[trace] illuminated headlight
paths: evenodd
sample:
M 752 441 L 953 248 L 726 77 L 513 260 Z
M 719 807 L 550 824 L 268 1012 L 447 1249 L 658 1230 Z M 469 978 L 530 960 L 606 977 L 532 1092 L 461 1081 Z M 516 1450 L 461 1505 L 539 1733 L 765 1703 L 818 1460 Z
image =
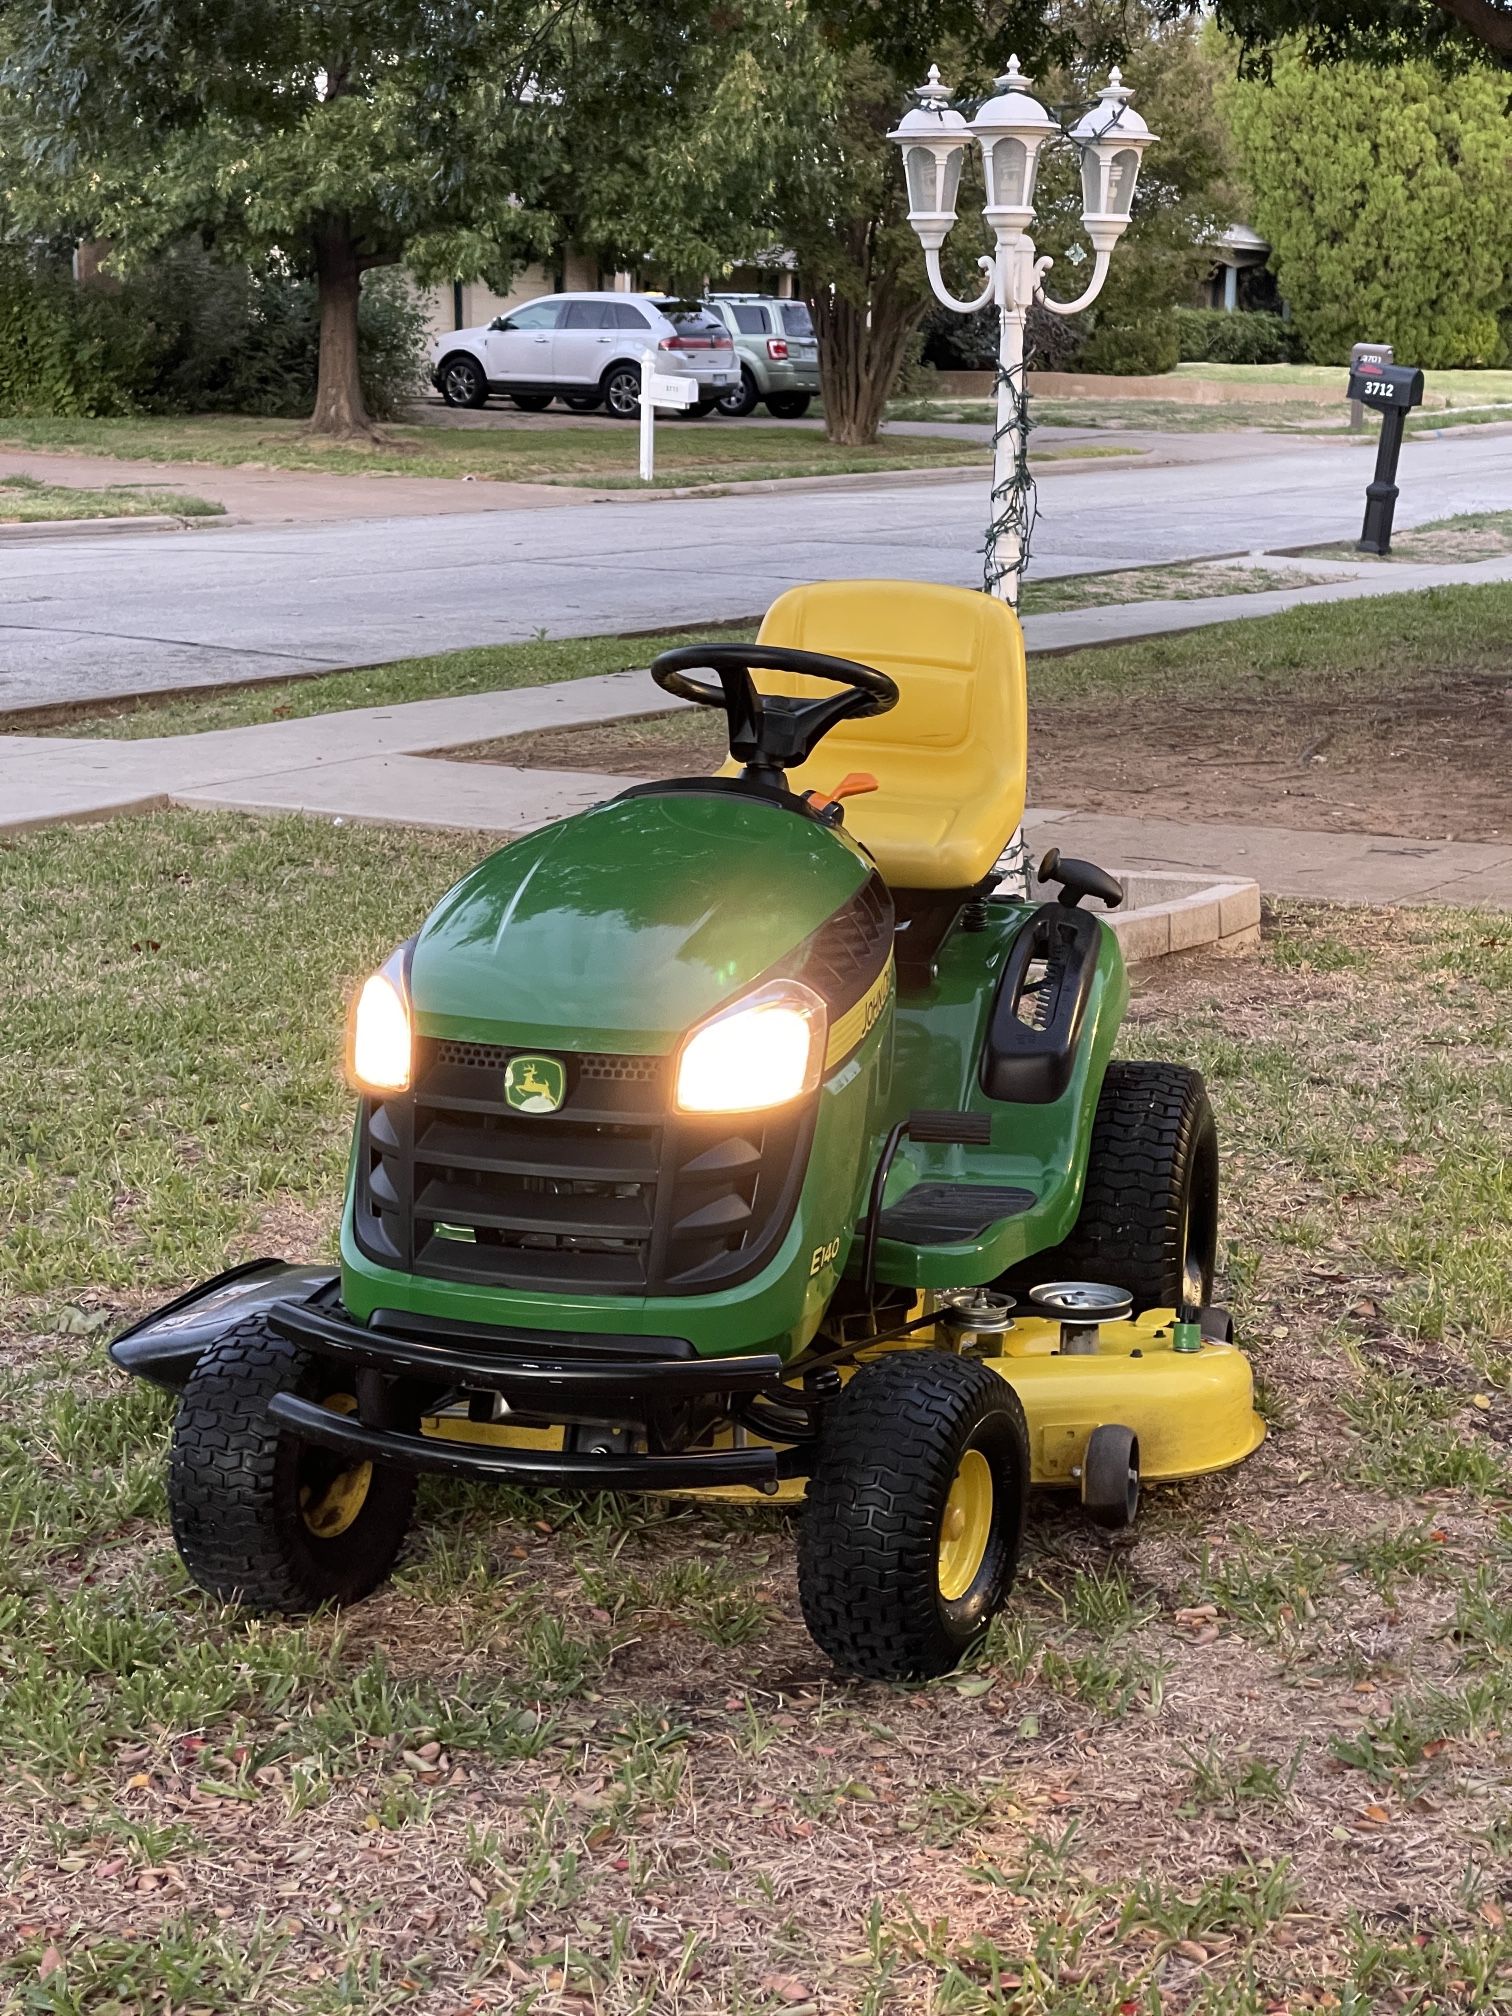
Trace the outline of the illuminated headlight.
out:
M 791 1102 L 815 1089 L 823 1068 L 827 1011 L 820 997 L 798 982 L 778 982 L 759 990 L 697 1028 L 685 1039 L 677 1065 L 676 1104 L 682 1112 L 733 1113 L 767 1109 Z
M 412 1060 L 412 1030 L 404 978 L 404 960 L 402 947 L 360 988 L 351 1019 L 348 1052 L 349 1076 L 358 1089 L 378 1093 L 402 1092 L 410 1088 Z

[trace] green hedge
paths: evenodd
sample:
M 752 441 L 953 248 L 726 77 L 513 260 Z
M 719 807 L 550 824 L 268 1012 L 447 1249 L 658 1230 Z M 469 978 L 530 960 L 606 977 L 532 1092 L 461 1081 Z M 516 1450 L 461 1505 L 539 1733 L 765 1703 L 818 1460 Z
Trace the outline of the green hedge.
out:
M 17 247 L 0 247 L 0 414 L 77 418 L 139 413 L 226 412 L 302 418 L 313 405 L 318 361 L 318 313 L 314 285 L 272 262 L 260 271 L 223 263 L 195 244 L 172 249 L 151 268 L 115 287 L 76 285 L 68 267 Z M 360 350 L 364 395 L 377 418 L 392 418 L 421 385 L 425 341 L 424 314 L 400 276 L 384 272 L 365 280 L 360 308 Z
M 1071 369 L 1094 374 L 1138 376 L 1161 375 L 1175 369 L 1180 357 L 1175 315 L 1169 310 L 1136 323 L 1120 324 L 1099 320 Z
M 1295 361 L 1298 354 L 1294 331 L 1282 317 L 1273 313 L 1189 308 L 1174 311 L 1181 361 L 1244 365 L 1259 365 Z

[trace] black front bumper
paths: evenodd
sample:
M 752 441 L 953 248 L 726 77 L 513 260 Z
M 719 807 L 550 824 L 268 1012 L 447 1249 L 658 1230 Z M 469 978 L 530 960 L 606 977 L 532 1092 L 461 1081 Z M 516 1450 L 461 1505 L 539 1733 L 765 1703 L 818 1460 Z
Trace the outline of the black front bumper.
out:
M 774 1352 L 721 1359 L 699 1358 L 684 1339 L 500 1331 L 468 1326 L 442 1326 L 384 1311 L 370 1327 L 352 1321 L 335 1301 L 331 1274 L 264 1261 L 216 1279 L 135 1326 L 111 1347 L 120 1368 L 171 1387 L 183 1388 L 204 1351 L 235 1324 L 253 1315 L 324 1362 L 351 1368 L 359 1411 L 342 1415 L 294 1393 L 279 1393 L 268 1403 L 271 1416 L 298 1437 L 345 1454 L 413 1470 L 538 1487 L 660 1490 L 742 1485 L 771 1490 L 783 1473 L 783 1455 L 765 1446 L 703 1452 L 657 1448 L 655 1427 L 691 1407 L 708 1420 L 708 1404 L 777 1388 L 784 1363 Z M 529 1422 L 614 1422 L 623 1418 L 647 1424 L 649 1450 L 511 1448 L 413 1433 L 416 1417 L 455 1393 L 497 1396 Z
M 330 1309 L 287 1300 L 270 1308 L 269 1321 L 279 1333 L 326 1359 L 350 1365 L 357 1374 L 359 1414 L 343 1415 L 291 1394 L 275 1395 L 269 1413 L 301 1438 L 341 1453 L 419 1471 L 525 1485 L 598 1489 L 675 1489 L 737 1484 L 771 1489 L 779 1475 L 777 1452 L 767 1446 L 710 1453 L 564 1450 L 489 1446 L 408 1432 L 368 1421 L 361 1376 L 364 1371 L 438 1388 L 498 1394 L 510 1407 L 533 1418 L 613 1414 L 620 1409 L 651 1418 L 668 1406 L 760 1391 L 780 1381 L 783 1361 L 773 1353 L 720 1360 L 630 1354 L 623 1347 L 641 1340 L 600 1338 L 560 1340 L 490 1337 L 368 1328 Z M 561 1343 L 575 1344 L 582 1356 L 562 1351 Z
M 706 1453 L 641 1454 L 492 1447 L 368 1427 L 364 1423 L 290 1394 L 279 1394 L 268 1404 L 271 1417 L 304 1439 L 357 1459 L 365 1458 L 405 1469 L 535 1487 L 643 1490 L 701 1489 L 717 1485 L 742 1485 L 770 1489 L 779 1479 L 779 1453 L 768 1447 Z

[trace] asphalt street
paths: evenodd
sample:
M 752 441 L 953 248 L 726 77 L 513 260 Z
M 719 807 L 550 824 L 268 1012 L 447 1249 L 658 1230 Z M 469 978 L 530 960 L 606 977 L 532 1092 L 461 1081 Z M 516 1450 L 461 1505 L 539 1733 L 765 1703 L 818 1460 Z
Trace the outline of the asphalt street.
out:
M 787 586 L 821 577 L 895 577 L 977 585 L 986 498 L 982 480 L 859 489 L 800 490 L 690 499 L 634 498 L 551 509 L 37 541 L 0 546 L 0 710 L 365 663 L 470 645 L 674 625 L 751 615 Z M 1233 457 L 1161 467 L 1096 462 L 1041 477 L 1034 571 L 1043 577 L 1355 536 L 1373 460 L 1368 444 L 1236 436 Z M 1512 437 L 1468 431 L 1409 443 L 1403 454 L 1399 526 L 1466 511 L 1505 508 L 1512 497 Z

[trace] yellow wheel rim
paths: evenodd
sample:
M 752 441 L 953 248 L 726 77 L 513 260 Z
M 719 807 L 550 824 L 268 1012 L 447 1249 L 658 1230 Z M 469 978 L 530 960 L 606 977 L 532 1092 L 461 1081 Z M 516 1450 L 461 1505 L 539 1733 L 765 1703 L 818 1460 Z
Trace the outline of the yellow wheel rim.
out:
M 333 1539 L 349 1529 L 359 1515 L 367 1499 L 373 1472 L 372 1461 L 363 1460 L 337 1473 L 318 1492 L 310 1485 L 301 1486 L 300 1511 L 306 1528 L 321 1539 Z M 348 1415 L 356 1411 L 356 1397 L 346 1394 L 332 1394 L 321 1403 L 332 1411 Z
M 940 1593 L 949 1602 L 966 1595 L 980 1572 L 993 1527 L 994 1489 L 991 1467 L 980 1450 L 967 1450 L 952 1483 L 941 1522 L 937 1570 Z

